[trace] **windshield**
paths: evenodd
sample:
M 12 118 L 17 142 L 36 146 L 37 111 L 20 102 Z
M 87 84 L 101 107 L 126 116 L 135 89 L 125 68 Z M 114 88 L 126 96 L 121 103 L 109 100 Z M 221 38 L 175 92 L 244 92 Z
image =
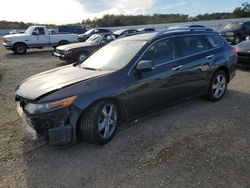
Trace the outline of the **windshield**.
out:
M 86 35 L 93 33 L 91 32 L 95 29 L 91 29 L 89 30 L 83 34 L 88 34 Z
M 33 28 L 34 27 L 29 27 L 25 32 L 25 34 L 32 34 Z
M 93 35 L 85 42 L 93 44 L 99 44 L 102 38 L 102 36 L 100 35 Z
M 129 62 L 136 54 L 146 43 L 145 41 L 117 41 L 109 44 L 99 50 L 91 56 L 80 65 L 83 68 L 97 70 L 118 70 L 122 68 L 128 64 Z
M 227 29 L 241 29 L 242 28 L 242 24 L 229 24 L 224 27 L 225 31 Z

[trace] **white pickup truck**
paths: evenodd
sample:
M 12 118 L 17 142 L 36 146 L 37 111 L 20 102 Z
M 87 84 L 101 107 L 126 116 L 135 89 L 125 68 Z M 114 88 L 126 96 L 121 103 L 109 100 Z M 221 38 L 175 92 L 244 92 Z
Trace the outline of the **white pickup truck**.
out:
M 31 26 L 24 32 L 26 33 L 19 34 L 15 34 L 7 35 L 3 37 L 3 44 L 8 50 L 12 50 L 14 53 L 19 54 L 25 54 L 28 48 L 38 48 L 40 49 L 44 47 L 54 47 L 67 44 L 69 43 L 78 42 L 78 38 L 77 34 L 69 34 L 65 33 L 63 34 L 59 33 L 55 34 L 49 34 L 48 29 L 44 26 Z

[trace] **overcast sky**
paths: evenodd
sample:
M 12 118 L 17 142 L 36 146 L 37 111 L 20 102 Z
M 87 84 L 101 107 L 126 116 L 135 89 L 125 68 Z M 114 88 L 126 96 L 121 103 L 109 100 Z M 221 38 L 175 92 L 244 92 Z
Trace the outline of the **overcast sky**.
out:
M 234 10 L 234 8 L 239 6 L 247 0 L 182 0 L 38 0 L 1 0 L 0 20 L 19 21 L 41 23 L 46 23 L 61 24 L 81 22 L 84 19 L 98 17 L 100 17 L 105 14 L 131 14 L 135 15 L 140 14 L 145 14 L 162 13 L 166 14 L 171 13 L 181 13 L 193 16 L 200 14 L 215 12 L 229 12 Z

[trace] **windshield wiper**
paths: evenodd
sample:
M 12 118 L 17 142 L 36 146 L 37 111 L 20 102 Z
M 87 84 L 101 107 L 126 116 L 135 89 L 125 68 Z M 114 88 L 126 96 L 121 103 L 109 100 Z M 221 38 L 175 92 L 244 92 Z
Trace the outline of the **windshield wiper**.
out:
M 90 67 L 82 67 L 83 69 L 90 70 L 99 71 L 103 71 L 100 69 L 98 69 Z

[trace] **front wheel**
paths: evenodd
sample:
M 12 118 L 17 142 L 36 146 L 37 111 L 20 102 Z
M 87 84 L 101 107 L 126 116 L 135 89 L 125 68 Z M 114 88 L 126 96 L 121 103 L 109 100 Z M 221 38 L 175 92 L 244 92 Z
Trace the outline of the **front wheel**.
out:
M 91 143 L 99 144 L 101 145 L 105 144 L 110 141 L 113 137 L 115 133 L 118 121 L 118 112 L 117 108 L 115 104 L 112 100 L 103 100 L 93 105 L 85 111 L 80 120 L 80 126 L 82 135 L 85 140 Z
M 27 48 L 25 44 L 19 43 L 17 44 L 15 44 L 13 49 L 14 53 L 21 55 L 21 54 L 25 54 L 27 52 Z
M 217 101 L 221 100 L 225 93 L 227 88 L 227 76 L 225 72 L 223 71 L 217 71 L 213 76 L 210 82 L 208 93 L 207 98 L 212 101 Z
M 88 55 L 86 53 L 82 52 L 78 54 L 78 58 L 77 59 L 78 63 L 81 63 L 87 59 Z

